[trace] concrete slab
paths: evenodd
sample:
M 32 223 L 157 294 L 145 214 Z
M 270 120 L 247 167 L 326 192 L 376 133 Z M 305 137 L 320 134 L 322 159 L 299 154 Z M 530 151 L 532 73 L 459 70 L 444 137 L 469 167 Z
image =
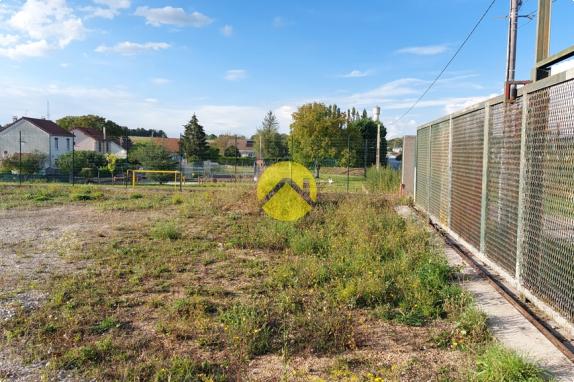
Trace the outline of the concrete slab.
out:
M 461 268 L 462 278 L 461 285 L 474 296 L 477 306 L 487 314 L 489 326 L 494 336 L 505 346 L 530 359 L 546 369 L 559 381 L 574 382 L 574 365 L 531 323 L 521 314 L 486 280 L 481 277 L 472 267 L 467 264 L 457 252 L 443 241 L 447 259 L 450 264 Z M 397 208 L 397 213 L 407 219 L 418 219 L 415 213 L 408 207 L 402 206 Z

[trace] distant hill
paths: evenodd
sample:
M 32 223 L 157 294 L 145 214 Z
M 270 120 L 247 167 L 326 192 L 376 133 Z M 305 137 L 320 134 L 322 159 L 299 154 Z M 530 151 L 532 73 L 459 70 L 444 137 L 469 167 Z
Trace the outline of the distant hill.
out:
M 394 150 L 392 149 L 396 149 L 401 148 L 402 150 L 403 144 L 403 138 L 396 138 L 388 140 L 387 145 L 387 150 L 390 152 Z

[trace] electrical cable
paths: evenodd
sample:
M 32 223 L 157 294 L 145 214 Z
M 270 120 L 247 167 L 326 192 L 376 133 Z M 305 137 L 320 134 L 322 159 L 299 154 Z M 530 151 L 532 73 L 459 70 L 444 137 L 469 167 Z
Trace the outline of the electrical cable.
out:
M 496 0 L 492 0 L 490 4 L 479 19 L 465 39 L 458 48 L 454 54 L 438 75 L 431 83 L 418 99 L 410 106 L 408 110 L 404 113 L 396 120 L 390 122 L 389 126 L 397 123 L 409 114 L 420 102 L 428 93 L 432 88 L 438 81 L 446 71 L 459 54 L 483 21 L 496 2 Z

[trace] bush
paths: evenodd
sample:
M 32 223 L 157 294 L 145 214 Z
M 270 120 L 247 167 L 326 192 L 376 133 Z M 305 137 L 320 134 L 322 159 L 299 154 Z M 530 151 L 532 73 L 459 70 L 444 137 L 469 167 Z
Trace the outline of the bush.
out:
M 475 381 L 480 382 L 537 382 L 548 381 L 552 379 L 544 373 L 542 369 L 529 362 L 517 354 L 497 344 L 487 347 L 485 352 L 478 357 L 475 377 Z
M 33 153 L 23 153 L 20 160 L 20 154 L 18 153 L 13 154 L 12 156 L 0 162 L 1 167 L 1 171 L 8 172 L 14 172 L 18 173 L 21 169 L 23 175 L 31 175 L 39 173 L 44 167 L 47 157 L 46 155 L 39 152 L 35 152 Z
M 69 174 L 72 172 L 72 167 L 74 170 L 74 174 L 77 175 L 86 169 L 90 169 L 93 171 L 91 177 L 96 172 L 98 167 L 106 166 L 106 159 L 104 155 L 100 153 L 92 151 L 75 151 L 77 152 L 63 154 L 56 160 L 56 164 L 62 173 Z
M 182 234 L 176 224 L 171 222 L 159 222 L 154 225 L 151 231 L 151 235 L 156 239 L 165 240 L 177 240 L 181 238 Z

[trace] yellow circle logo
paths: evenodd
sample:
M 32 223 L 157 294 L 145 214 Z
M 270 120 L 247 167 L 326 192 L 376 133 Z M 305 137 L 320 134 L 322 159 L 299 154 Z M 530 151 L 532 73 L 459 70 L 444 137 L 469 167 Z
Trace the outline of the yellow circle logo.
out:
M 265 170 L 258 181 L 257 192 L 257 196 L 265 213 L 276 220 L 287 221 L 295 221 L 303 217 L 312 209 L 313 205 L 317 200 L 317 189 L 314 177 L 307 168 L 297 163 L 291 162 L 280 162 L 271 166 Z

